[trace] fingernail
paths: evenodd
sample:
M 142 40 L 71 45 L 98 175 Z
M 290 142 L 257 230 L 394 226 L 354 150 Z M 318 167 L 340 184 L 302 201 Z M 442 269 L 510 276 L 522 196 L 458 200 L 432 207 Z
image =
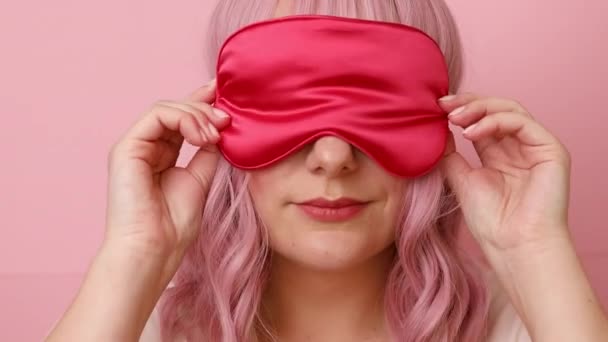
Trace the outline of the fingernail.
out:
M 467 127 L 467 128 L 463 130 L 463 134 L 470 134 L 475 128 L 477 124 L 474 124 Z
M 460 106 L 452 111 L 452 112 L 447 115 L 450 117 L 452 117 L 459 114 L 463 112 L 465 108 L 465 106 Z
M 229 117 L 228 114 L 221 110 L 216 108 L 213 108 L 214 113 L 216 113 L 218 117 L 223 118 L 227 118 Z
M 212 136 L 217 137 L 219 137 L 219 133 L 213 124 L 209 123 L 208 122 L 208 127 L 210 131 Z
M 455 98 L 457 96 L 455 95 L 449 95 L 442 97 L 438 100 L 443 101 L 449 101 Z

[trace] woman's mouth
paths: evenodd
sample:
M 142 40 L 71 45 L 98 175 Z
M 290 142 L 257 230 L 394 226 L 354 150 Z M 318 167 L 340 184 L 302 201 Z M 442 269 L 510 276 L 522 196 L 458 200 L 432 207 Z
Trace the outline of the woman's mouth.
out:
M 335 200 L 331 200 L 323 198 L 319 198 L 295 204 L 307 215 L 315 220 L 327 222 L 336 222 L 348 220 L 354 217 L 362 211 L 370 202 L 367 202 L 343 197 Z

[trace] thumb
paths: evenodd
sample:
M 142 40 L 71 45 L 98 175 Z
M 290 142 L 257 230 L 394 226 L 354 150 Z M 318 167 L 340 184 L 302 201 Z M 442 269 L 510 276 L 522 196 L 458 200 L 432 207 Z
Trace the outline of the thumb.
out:
M 185 168 L 176 168 L 167 170 L 167 175 L 163 178 L 166 183 L 164 187 L 166 191 L 167 204 L 172 214 L 172 218 L 176 226 L 180 228 L 178 239 L 179 244 L 185 249 L 189 246 L 196 237 L 198 233 L 203 213 L 209 193 L 209 191 L 216 169 L 219 157 L 219 153 L 215 145 L 206 145 L 199 148 Z
M 472 168 L 468 162 L 455 148 L 455 143 L 453 134 L 450 131 L 447 146 L 443 157 L 439 164 L 439 168 L 445 177 L 449 185 L 454 191 L 460 199 L 460 194 L 464 193 L 465 182 L 466 176 L 471 172 Z
M 196 178 L 197 182 L 201 187 L 202 195 L 206 200 L 210 186 L 216 171 L 219 158 L 219 152 L 217 146 L 212 144 L 208 144 L 199 148 L 187 165 L 186 168 L 192 176 Z

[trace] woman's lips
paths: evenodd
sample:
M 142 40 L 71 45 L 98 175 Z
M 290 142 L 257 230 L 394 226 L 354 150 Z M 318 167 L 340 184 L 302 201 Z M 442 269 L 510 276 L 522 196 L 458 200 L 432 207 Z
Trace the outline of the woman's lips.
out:
M 316 220 L 327 222 L 336 222 L 348 220 L 354 217 L 362 211 L 369 203 L 348 198 L 342 198 L 335 200 L 331 200 L 320 198 L 296 204 L 306 215 Z

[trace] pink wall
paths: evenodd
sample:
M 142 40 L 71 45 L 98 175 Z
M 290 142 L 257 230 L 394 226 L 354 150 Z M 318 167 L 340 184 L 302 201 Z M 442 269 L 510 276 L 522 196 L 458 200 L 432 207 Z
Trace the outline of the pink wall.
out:
M 13 2 L 0 12 L 0 82 L 2 167 L 0 209 L 4 221 L 0 249 L 0 341 L 38 341 L 67 304 L 103 235 L 107 153 L 110 146 L 133 120 L 156 99 L 180 97 L 207 80 L 202 63 L 202 39 L 212 3 L 188 0 L 170 4 L 165 1 L 118 1 L 88 2 L 61 0 L 47 2 L 27 1 Z M 604 18 L 608 5 L 605 0 L 569 1 L 541 0 L 516 0 L 503 3 L 472 0 L 464 2 L 451 0 L 451 4 L 461 28 L 465 45 L 468 71 L 464 88 L 487 94 L 516 98 L 522 102 L 568 146 L 573 157 L 571 224 L 578 248 L 592 280 L 604 303 L 608 304 L 608 233 L 602 215 L 608 202 L 608 144 L 604 136 L 606 117 L 604 88 L 608 81 L 608 45 L 608 24 Z M 472 148 L 459 139 L 459 144 L 471 157 Z

